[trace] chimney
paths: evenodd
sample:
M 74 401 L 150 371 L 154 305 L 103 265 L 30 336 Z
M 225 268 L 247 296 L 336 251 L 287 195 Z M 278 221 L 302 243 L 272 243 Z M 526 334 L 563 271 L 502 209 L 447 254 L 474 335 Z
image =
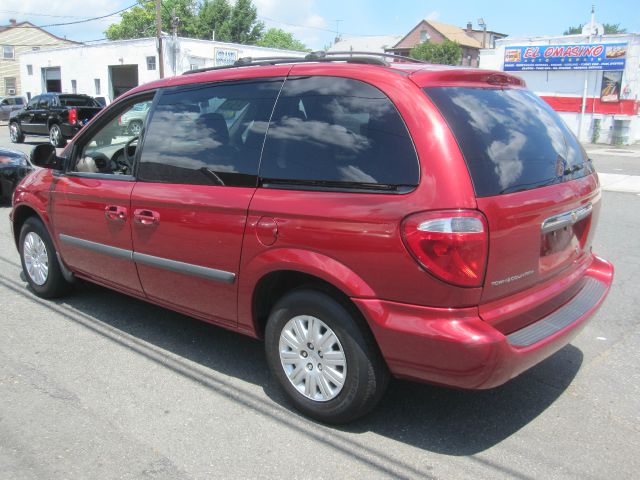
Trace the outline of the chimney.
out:
M 9 20 L 10 24 L 10 26 L 16 26 L 17 22 L 16 19 L 13 18 Z
M 468 22 L 467 25 L 466 29 L 467 33 L 471 33 L 472 31 L 472 22 Z

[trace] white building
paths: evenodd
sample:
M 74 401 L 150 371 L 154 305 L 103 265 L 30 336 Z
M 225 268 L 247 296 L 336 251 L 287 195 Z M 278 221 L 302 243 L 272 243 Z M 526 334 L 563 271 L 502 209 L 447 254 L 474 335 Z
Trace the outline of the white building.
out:
M 507 71 L 524 79 L 528 87 L 553 107 L 573 131 L 585 142 L 620 144 L 640 142 L 640 34 L 594 35 L 590 44 L 588 35 L 524 38 L 508 38 L 497 40 L 495 50 L 481 50 L 480 68 Z M 582 106 L 586 78 L 586 105 L 584 118 L 582 116 Z
M 379 35 L 375 36 L 348 37 L 337 40 L 335 44 L 328 49 L 329 52 L 340 51 L 356 51 L 369 52 L 384 53 L 385 49 L 393 47 L 396 44 L 402 39 L 402 35 Z
M 91 45 L 83 45 L 22 53 L 20 57 L 20 68 L 23 95 L 30 97 L 49 91 L 60 91 L 106 97 L 109 102 L 131 88 L 160 78 L 156 38 L 138 39 L 107 42 Z M 229 64 L 242 57 L 288 56 L 297 57 L 304 56 L 301 52 L 197 39 L 163 37 L 164 76 L 168 77 L 180 74 L 191 69 Z

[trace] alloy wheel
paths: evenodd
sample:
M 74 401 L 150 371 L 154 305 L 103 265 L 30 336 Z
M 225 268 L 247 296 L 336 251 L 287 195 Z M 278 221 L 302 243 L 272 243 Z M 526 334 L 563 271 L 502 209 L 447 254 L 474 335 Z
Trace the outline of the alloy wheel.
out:
M 40 236 L 34 232 L 29 232 L 25 237 L 23 245 L 23 252 L 24 260 L 27 272 L 30 278 L 35 284 L 40 286 L 44 285 L 48 278 L 49 268 L 49 263 L 46 245 Z

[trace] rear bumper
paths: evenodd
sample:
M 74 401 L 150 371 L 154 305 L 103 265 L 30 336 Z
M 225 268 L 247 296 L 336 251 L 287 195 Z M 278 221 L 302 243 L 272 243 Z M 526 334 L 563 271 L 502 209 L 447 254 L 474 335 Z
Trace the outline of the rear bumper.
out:
M 594 256 L 594 260 L 584 274 L 583 285 L 576 295 L 555 311 L 522 329 L 507 335 L 503 334 L 481 319 L 477 308 L 443 309 L 424 307 L 377 300 L 353 299 L 369 322 L 384 357 L 392 373 L 397 377 L 469 389 L 487 389 L 503 384 L 551 355 L 566 345 L 577 335 L 604 300 L 610 288 L 613 278 L 613 266 L 608 262 Z

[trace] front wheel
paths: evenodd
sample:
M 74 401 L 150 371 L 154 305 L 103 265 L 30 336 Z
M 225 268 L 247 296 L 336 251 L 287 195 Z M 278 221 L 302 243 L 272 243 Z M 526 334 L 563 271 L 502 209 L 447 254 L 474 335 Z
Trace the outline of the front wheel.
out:
M 51 124 L 49 131 L 49 136 L 50 142 L 54 147 L 58 147 L 60 148 L 66 146 L 66 141 L 63 136 L 60 126 L 57 124 Z
M 135 120 L 129 124 L 128 129 L 128 133 L 135 136 L 139 136 L 141 132 L 143 127 L 142 122 Z
M 21 229 L 19 243 L 19 251 L 24 274 L 31 289 L 39 296 L 45 298 L 56 298 L 66 293 L 70 288 L 71 284 L 65 280 L 60 267 L 54 246 L 44 224 L 38 218 L 32 217 L 26 220 Z
M 12 143 L 24 143 L 25 136 L 22 131 L 18 123 L 14 122 L 9 123 L 9 133 L 10 139 Z
M 265 333 L 265 345 L 267 360 L 280 385 L 296 408 L 310 417 L 326 423 L 345 423 L 363 416 L 375 407 L 385 390 L 389 379 L 389 373 L 370 333 L 350 308 L 327 294 L 314 290 L 291 291 L 278 301 L 270 314 Z

